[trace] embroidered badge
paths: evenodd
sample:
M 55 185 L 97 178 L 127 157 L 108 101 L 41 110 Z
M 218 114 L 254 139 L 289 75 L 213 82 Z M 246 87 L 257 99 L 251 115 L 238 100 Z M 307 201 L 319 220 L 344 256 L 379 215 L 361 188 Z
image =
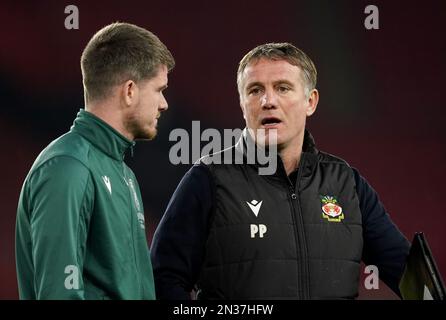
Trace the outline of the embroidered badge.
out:
M 335 222 L 340 222 L 344 217 L 343 211 L 341 206 L 338 205 L 338 202 L 336 198 L 332 196 L 324 196 L 321 198 L 322 206 L 322 215 L 324 219 L 325 217 L 328 221 Z

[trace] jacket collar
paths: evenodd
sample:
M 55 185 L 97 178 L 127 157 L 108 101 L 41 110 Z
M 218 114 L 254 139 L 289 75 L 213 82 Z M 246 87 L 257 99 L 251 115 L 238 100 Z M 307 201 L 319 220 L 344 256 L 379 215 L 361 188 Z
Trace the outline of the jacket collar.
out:
M 301 160 L 298 167 L 303 169 L 301 175 L 303 178 L 310 176 L 312 171 L 313 171 L 318 160 L 318 155 L 319 151 L 316 147 L 315 141 L 313 137 L 309 131 L 305 129 L 303 145 L 302 146 L 302 151 Z M 251 158 L 248 158 L 247 152 L 251 152 L 255 155 L 257 154 L 256 150 L 257 146 L 248 132 L 246 128 L 245 128 L 240 138 L 235 147 L 236 152 L 242 152 L 244 160 L 248 163 L 248 159 L 256 158 L 255 164 L 250 164 L 258 168 L 263 166 L 258 163 L 256 157 L 252 156 Z M 287 177 L 280 155 L 277 155 L 277 169 L 274 174 L 268 177 L 279 179 L 281 180 Z M 255 146 L 250 148 L 249 146 Z
M 125 153 L 129 148 L 133 154 L 134 141 L 130 141 L 105 122 L 91 113 L 81 108 L 70 130 L 70 131 L 78 134 L 85 138 L 97 148 L 114 159 L 122 161 L 124 159 Z

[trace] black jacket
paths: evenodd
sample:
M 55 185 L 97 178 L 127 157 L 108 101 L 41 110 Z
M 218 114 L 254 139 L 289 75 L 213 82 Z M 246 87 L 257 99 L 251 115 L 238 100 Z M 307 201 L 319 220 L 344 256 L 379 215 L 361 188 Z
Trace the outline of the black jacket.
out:
M 396 292 L 399 279 L 403 269 L 409 246 L 408 242 L 393 224 L 373 191 L 363 178 L 343 160 L 316 150 L 312 136 L 306 132 L 299 170 L 287 177 L 280 160 L 277 172 L 270 176 L 259 176 L 257 165 L 241 164 L 209 164 L 209 158 L 204 159 L 187 173 L 177 189 L 155 234 L 151 250 L 158 298 L 181 299 L 190 297 L 188 293 L 195 285 L 200 299 L 314 299 L 353 298 L 357 295 L 361 257 L 368 264 L 377 264 L 382 279 Z M 241 139 L 234 149 L 224 151 L 236 153 L 245 140 Z

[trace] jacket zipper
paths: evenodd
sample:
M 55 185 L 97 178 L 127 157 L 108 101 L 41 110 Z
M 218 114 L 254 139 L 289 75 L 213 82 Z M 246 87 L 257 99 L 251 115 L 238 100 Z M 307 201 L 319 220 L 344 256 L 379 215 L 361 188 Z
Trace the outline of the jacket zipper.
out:
M 139 284 L 141 297 L 143 297 L 143 289 L 142 282 L 140 278 L 137 256 L 135 245 L 134 232 L 135 232 L 134 227 L 134 217 L 135 215 L 133 211 L 133 206 L 134 208 L 132 195 L 126 173 L 124 162 L 122 162 L 122 167 L 124 178 L 126 182 L 128 193 L 130 204 L 130 210 L 131 208 L 130 215 L 131 233 L 132 239 L 132 243 L 136 273 L 137 280 Z
M 293 224 L 295 233 L 297 236 L 297 247 L 298 268 L 297 272 L 298 280 L 298 298 L 306 300 L 310 298 L 309 291 L 309 275 L 307 247 L 304 230 L 304 226 L 300 201 L 299 190 L 302 171 L 305 156 L 302 152 L 298 173 L 295 190 L 292 183 L 286 174 L 290 194 L 292 211 Z M 297 215 L 296 212 L 295 201 L 297 206 Z

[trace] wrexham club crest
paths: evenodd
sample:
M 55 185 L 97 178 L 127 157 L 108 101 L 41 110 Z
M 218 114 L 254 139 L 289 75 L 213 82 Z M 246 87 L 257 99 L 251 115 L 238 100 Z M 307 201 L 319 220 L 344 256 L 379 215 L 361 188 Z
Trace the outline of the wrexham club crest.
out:
M 322 207 L 322 216 L 329 221 L 334 222 L 340 222 L 344 217 L 343 211 L 336 198 L 332 196 L 323 196 L 321 197 Z

